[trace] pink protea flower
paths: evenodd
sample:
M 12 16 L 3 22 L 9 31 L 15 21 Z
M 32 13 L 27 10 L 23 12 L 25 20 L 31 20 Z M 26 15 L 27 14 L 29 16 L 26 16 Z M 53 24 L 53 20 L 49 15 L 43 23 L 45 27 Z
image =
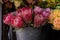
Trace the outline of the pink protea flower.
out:
M 25 7 L 21 9 L 21 15 L 25 22 L 27 23 L 31 23 L 32 17 L 32 9 L 29 7 Z
M 45 18 L 48 18 L 51 12 L 50 8 L 46 8 L 43 12 L 44 13 L 42 13 Z
M 12 20 L 12 26 L 15 28 L 20 28 L 24 27 L 24 23 L 21 17 L 20 16 L 16 16 L 16 18 Z
M 11 20 L 15 18 L 16 17 L 12 14 L 7 14 L 9 15 L 3 17 L 5 17 L 3 20 L 4 23 L 10 25 L 11 25 Z
M 40 27 L 43 23 L 44 22 L 44 18 L 42 14 L 40 15 L 35 15 L 34 20 L 34 27 Z
M 43 9 L 38 6 L 35 6 L 34 11 L 35 14 L 41 14 L 43 11 Z

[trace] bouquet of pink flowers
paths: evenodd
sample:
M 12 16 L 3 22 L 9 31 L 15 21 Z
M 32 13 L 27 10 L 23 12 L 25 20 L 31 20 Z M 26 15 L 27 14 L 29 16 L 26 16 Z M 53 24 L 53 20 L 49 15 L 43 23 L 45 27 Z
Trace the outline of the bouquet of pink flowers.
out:
M 50 14 L 50 10 L 51 12 L 50 8 L 48 8 L 44 9 L 39 7 L 40 6 L 35 6 L 35 8 L 33 9 L 29 7 L 24 7 L 16 11 L 14 12 L 16 13 L 11 12 L 10 14 L 6 15 L 4 15 L 4 19 L 3 22 L 8 25 L 11 25 L 15 28 L 21 28 L 26 26 L 30 26 L 37 27 L 37 28 L 44 25 L 47 21 Z

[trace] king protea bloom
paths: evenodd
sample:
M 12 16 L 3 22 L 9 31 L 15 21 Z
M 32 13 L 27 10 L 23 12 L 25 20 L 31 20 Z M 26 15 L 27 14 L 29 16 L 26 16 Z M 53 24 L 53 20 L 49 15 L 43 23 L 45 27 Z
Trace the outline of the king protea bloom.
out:
M 11 14 L 6 15 L 8 16 L 4 16 L 4 18 L 3 22 L 6 24 L 11 25 L 11 20 L 15 18 L 15 16 L 11 13 Z
M 44 22 L 44 18 L 43 15 L 35 15 L 34 20 L 34 27 L 38 27 L 42 26 L 43 22 Z
M 32 9 L 29 7 L 25 7 L 21 9 L 21 15 L 25 22 L 27 23 L 31 23 L 32 19 Z
M 12 20 L 12 26 L 15 28 L 20 28 L 24 27 L 24 23 L 21 17 L 20 16 L 16 16 L 15 19 Z

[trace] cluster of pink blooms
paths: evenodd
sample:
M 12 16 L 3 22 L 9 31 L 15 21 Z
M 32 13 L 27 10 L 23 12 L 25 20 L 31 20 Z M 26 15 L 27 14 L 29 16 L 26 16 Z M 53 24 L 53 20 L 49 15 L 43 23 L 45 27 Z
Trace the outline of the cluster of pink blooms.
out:
M 50 8 L 46 8 L 46 9 L 41 8 L 38 6 L 37 5 L 34 9 L 35 16 L 34 19 L 34 27 L 39 27 L 45 24 L 47 21 L 50 14 L 50 10 L 51 12 Z
M 48 18 L 48 17 L 50 14 L 50 9 L 48 8 L 44 9 L 39 7 L 40 6 L 36 6 L 32 11 L 32 8 L 28 7 L 24 7 L 20 9 L 19 9 L 16 11 L 14 12 L 16 13 L 12 12 L 10 14 L 4 15 L 3 22 L 8 25 L 11 25 L 15 28 L 20 28 L 25 27 L 26 23 L 27 24 L 33 24 L 34 27 L 39 27 L 43 24 L 45 23 Z M 34 19 L 33 17 L 32 13 L 33 15 L 34 13 Z M 34 20 L 33 23 L 32 22 L 32 20 Z

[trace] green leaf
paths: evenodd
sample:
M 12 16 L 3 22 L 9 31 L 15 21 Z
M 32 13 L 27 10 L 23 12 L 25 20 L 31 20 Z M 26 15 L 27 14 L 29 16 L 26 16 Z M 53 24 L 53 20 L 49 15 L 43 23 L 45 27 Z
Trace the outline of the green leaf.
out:
M 56 9 L 60 9 L 60 6 L 57 6 Z

